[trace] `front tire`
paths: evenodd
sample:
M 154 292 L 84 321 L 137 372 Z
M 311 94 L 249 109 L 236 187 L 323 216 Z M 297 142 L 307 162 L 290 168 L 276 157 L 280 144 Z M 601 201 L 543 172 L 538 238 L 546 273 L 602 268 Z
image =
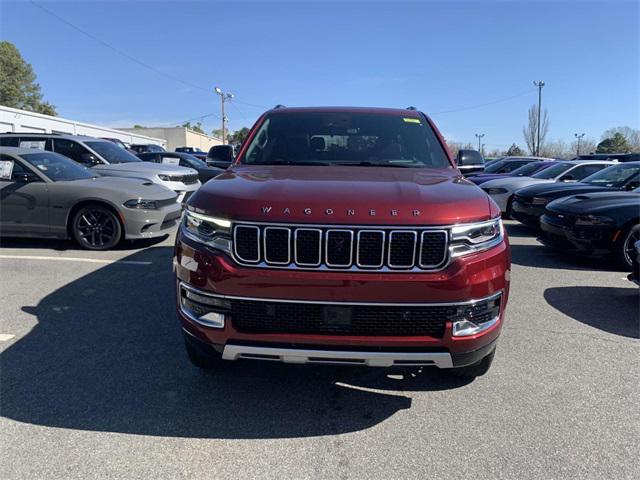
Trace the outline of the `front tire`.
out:
M 640 225 L 635 225 L 630 228 L 621 235 L 614 247 L 614 255 L 616 263 L 619 267 L 625 270 L 632 270 L 632 259 L 635 254 L 634 245 L 636 241 L 640 240 Z
M 73 218 L 71 230 L 74 238 L 82 247 L 91 250 L 107 250 L 113 248 L 121 241 L 122 235 L 122 226 L 119 220 L 113 211 L 104 206 L 96 204 L 91 204 L 83 207 L 78 210 Z
M 486 374 L 489 370 L 493 361 L 495 354 L 495 348 L 491 353 L 486 356 L 476 363 L 474 364 L 463 367 L 452 368 L 449 372 L 452 376 L 459 377 L 474 378 Z
M 211 370 L 220 366 L 223 361 L 221 355 L 208 345 L 183 332 L 186 351 L 189 359 L 193 365 L 203 370 Z

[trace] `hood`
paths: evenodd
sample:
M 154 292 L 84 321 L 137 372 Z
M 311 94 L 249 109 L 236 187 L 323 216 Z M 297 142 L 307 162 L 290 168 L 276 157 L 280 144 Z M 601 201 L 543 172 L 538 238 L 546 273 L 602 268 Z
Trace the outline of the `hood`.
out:
M 98 195 L 99 191 L 121 195 L 130 198 L 140 198 L 155 200 L 172 198 L 176 195 L 173 191 L 161 185 L 147 181 L 137 179 L 122 177 L 108 177 L 100 176 L 93 179 L 77 180 L 68 183 L 77 188 L 85 188 L 94 195 Z
M 595 192 L 600 192 L 615 191 L 616 189 L 610 187 L 596 186 L 583 183 L 571 183 L 555 182 L 550 184 L 546 184 L 534 185 L 520 189 L 517 194 L 524 197 L 532 197 L 536 196 L 548 198 L 559 198 L 565 196 Z
M 240 165 L 231 168 L 202 186 L 188 201 L 191 206 L 202 212 L 235 220 L 328 224 L 413 225 L 417 224 L 438 225 L 491 219 L 490 199 L 478 187 L 466 180 L 455 169 L 434 169 L 334 166 L 330 167 L 302 166 L 260 166 Z
M 582 194 L 561 198 L 548 204 L 547 208 L 552 211 L 573 214 L 596 214 L 613 209 L 622 208 L 628 208 L 632 211 L 637 213 L 640 209 L 640 194 L 633 192 L 595 192 L 597 193 Z
M 482 189 L 491 188 L 504 188 L 511 191 L 525 187 L 530 185 L 546 183 L 553 183 L 553 180 L 541 179 L 537 179 L 529 177 L 506 177 L 488 181 L 482 184 Z
M 110 170 L 122 172 L 140 173 L 152 175 L 163 174 L 177 174 L 181 175 L 198 174 L 194 169 L 175 165 L 159 164 L 141 161 L 139 162 L 118 163 L 110 164 L 105 164 L 97 165 L 91 168 L 98 170 Z

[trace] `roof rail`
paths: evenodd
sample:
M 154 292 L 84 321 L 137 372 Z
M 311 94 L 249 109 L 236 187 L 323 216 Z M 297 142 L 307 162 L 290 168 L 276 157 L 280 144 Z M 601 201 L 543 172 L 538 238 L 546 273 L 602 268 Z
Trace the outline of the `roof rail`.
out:
M 414 106 L 410 106 L 405 109 L 407 110 L 415 111 L 418 109 Z
M 277 104 L 274 108 L 273 106 L 274 111 L 275 109 L 286 108 L 285 105 L 279 104 Z

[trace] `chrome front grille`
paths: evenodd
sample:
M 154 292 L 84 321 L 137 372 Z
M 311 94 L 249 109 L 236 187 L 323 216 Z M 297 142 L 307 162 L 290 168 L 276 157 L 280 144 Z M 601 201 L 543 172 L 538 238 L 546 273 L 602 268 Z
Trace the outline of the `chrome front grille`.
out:
M 438 270 L 448 262 L 448 231 L 440 228 L 349 227 L 304 225 L 292 226 L 238 223 L 233 226 L 233 252 L 235 260 L 243 265 L 267 268 L 286 268 L 352 271 L 413 271 Z

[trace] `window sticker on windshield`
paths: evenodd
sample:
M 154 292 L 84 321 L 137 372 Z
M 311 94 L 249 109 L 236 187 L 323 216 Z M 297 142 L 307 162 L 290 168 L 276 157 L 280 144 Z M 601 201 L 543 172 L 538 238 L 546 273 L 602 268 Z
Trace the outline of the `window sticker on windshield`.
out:
M 179 158 L 171 157 L 162 157 L 162 164 L 177 165 L 179 165 Z
M 0 179 L 4 179 L 6 180 L 11 179 L 14 162 L 12 161 L 0 161 Z
M 421 123 L 419 119 L 415 118 L 403 118 L 403 121 L 406 123 L 414 123 L 419 124 Z
M 40 149 L 44 150 L 46 141 L 42 140 L 44 141 L 20 141 L 19 146 L 21 148 L 36 149 Z

